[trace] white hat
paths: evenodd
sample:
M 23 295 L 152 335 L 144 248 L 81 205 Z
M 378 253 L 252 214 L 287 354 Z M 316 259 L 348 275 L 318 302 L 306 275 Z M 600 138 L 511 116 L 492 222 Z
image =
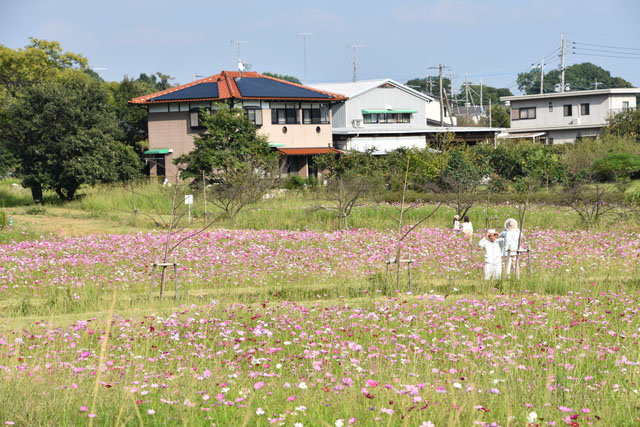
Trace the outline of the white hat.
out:
M 497 234 L 496 230 L 494 229 L 489 229 L 488 232 L 488 234 Z

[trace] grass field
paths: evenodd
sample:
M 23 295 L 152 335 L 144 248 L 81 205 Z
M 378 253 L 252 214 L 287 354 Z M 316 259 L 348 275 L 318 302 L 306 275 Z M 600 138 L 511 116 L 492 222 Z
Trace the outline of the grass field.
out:
M 170 274 L 164 299 L 160 299 L 157 288 L 149 299 L 150 265 L 157 260 L 167 234 L 127 209 L 127 189 L 103 189 L 71 204 L 34 209 L 21 201 L 4 210 L 14 217 L 14 229 L 0 231 L 0 421 L 8 425 L 144 425 L 429 426 L 459 425 L 534 426 L 569 425 L 640 426 L 640 228 L 633 217 L 615 218 L 593 231 L 582 230 L 575 214 L 563 208 L 536 204 L 526 215 L 525 233 L 532 260 L 522 259 L 522 278 L 491 282 L 482 281 L 482 252 L 476 245 L 483 231 L 478 230 L 471 243 L 448 229 L 451 211 L 443 208 L 402 242 L 402 256 L 413 259 L 411 282 L 404 266 L 396 284 L 393 271 L 387 277 L 385 261 L 397 253 L 397 206 L 371 202 L 356 209 L 349 230 L 339 230 L 330 212 L 312 208 L 319 202 L 309 195 L 293 195 L 267 200 L 241 214 L 233 224 L 224 221 L 181 246 L 173 255 L 179 265 L 179 299 L 174 300 L 173 278 Z M 518 209 L 511 204 L 489 205 L 489 216 L 517 217 Z M 484 205 L 470 211 L 476 228 L 483 229 L 488 214 Z M 433 208 L 416 204 L 404 222 L 409 225 Z M 161 188 L 148 188 L 145 192 L 160 199 Z

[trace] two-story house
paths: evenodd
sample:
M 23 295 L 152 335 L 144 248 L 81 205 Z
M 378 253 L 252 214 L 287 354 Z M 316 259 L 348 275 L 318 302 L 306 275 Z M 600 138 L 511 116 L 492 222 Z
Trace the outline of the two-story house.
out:
M 240 72 L 222 71 L 221 73 L 163 91 L 135 98 L 128 102 L 146 107 L 148 111 L 149 148 L 145 153 L 152 175 L 175 177 L 177 169 L 172 160 L 184 153 L 190 152 L 194 147 L 193 138 L 204 130 L 200 122 L 201 109 L 212 110 L 218 108 L 235 107 L 244 109 L 247 118 L 258 127 L 260 133 L 267 135 L 270 145 L 282 153 L 281 170 L 282 174 L 297 174 L 304 177 L 314 174 L 313 156 L 333 151 L 332 142 L 331 108 L 333 104 L 342 103 L 346 97 L 262 75 L 255 72 Z
M 501 97 L 501 101 L 509 102 L 511 111 L 511 128 L 506 130 L 509 138 L 530 138 L 539 140 L 549 144 L 573 142 L 578 139 L 589 137 L 596 137 L 608 123 L 609 116 L 625 109 L 636 109 L 636 97 L 640 92 L 640 88 L 618 88 L 612 89 L 588 90 Z
M 431 97 L 390 79 L 380 79 L 341 83 L 325 83 L 308 85 L 315 89 L 341 94 L 348 98 L 345 102 L 332 105 L 334 148 L 361 151 L 375 149 L 374 154 L 384 154 L 399 148 L 426 147 L 427 106 L 435 100 Z

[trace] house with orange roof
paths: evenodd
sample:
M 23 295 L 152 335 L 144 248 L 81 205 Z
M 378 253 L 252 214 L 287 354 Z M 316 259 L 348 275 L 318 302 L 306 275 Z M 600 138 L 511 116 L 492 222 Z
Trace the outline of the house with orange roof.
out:
M 194 149 L 194 137 L 205 131 L 199 120 L 202 109 L 211 111 L 222 106 L 241 108 L 245 111 L 246 117 L 258 127 L 260 133 L 267 136 L 270 144 L 282 154 L 281 171 L 282 175 L 293 174 L 306 178 L 317 173 L 312 160 L 315 155 L 339 151 L 333 148 L 331 108 L 333 104 L 344 102 L 347 97 L 263 75 L 256 72 L 223 71 L 218 74 L 159 92 L 131 99 L 128 103 L 146 108 L 148 113 L 149 149 L 144 153 L 152 176 L 165 176 L 173 179 L 178 171 L 172 160 Z

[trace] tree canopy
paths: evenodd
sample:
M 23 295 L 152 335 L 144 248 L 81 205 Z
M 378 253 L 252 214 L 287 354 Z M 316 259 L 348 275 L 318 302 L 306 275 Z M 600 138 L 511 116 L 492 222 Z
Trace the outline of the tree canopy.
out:
M 135 176 L 138 169 L 137 158 L 131 149 L 118 142 L 120 134 L 115 117 L 108 108 L 108 93 L 100 84 L 84 73 L 73 70 L 67 70 L 44 82 L 29 87 L 19 92 L 7 111 L 8 123 L 8 132 L 2 136 L 17 160 L 17 173 L 22 177 L 24 186 L 31 189 L 34 201 L 42 202 L 42 189 L 54 189 L 62 201 L 72 200 L 78 188 L 85 183 L 91 185 L 101 182 L 112 182 L 129 179 Z
M 298 84 L 302 84 L 302 83 L 297 77 L 289 75 L 281 74 L 270 72 L 262 72 L 263 75 L 287 81 Z
M 411 79 L 406 82 L 406 85 L 412 88 L 425 93 L 431 93 L 439 97 L 439 76 L 430 76 L 425 78 L 417 78 Z M 451 96 L 451 81 L 448 77 L 443 77 L 443 87 L 447 90 L 448 96 Z
M 585 63 L 575 64 L 565 68 L 565 84 L 569 84 L 571 90 L 588 90 L 597 88 L 595 82 L 598 82 L 597 89 L 614 88 L 630 88 L 634 85 L 620 77 L 611 76 L 610 72 L 592 63 L 586 62 Z M 540 71 L 535 69 L 524 73 L 519 73 L 517 79 L 518 88 L 527 94 L 535 94 L 540 93 Z M 546 93 L 554 92 L 555 85 L 561 83 L 561 71 L 557 68 L 544 73 L 543 91 Z

